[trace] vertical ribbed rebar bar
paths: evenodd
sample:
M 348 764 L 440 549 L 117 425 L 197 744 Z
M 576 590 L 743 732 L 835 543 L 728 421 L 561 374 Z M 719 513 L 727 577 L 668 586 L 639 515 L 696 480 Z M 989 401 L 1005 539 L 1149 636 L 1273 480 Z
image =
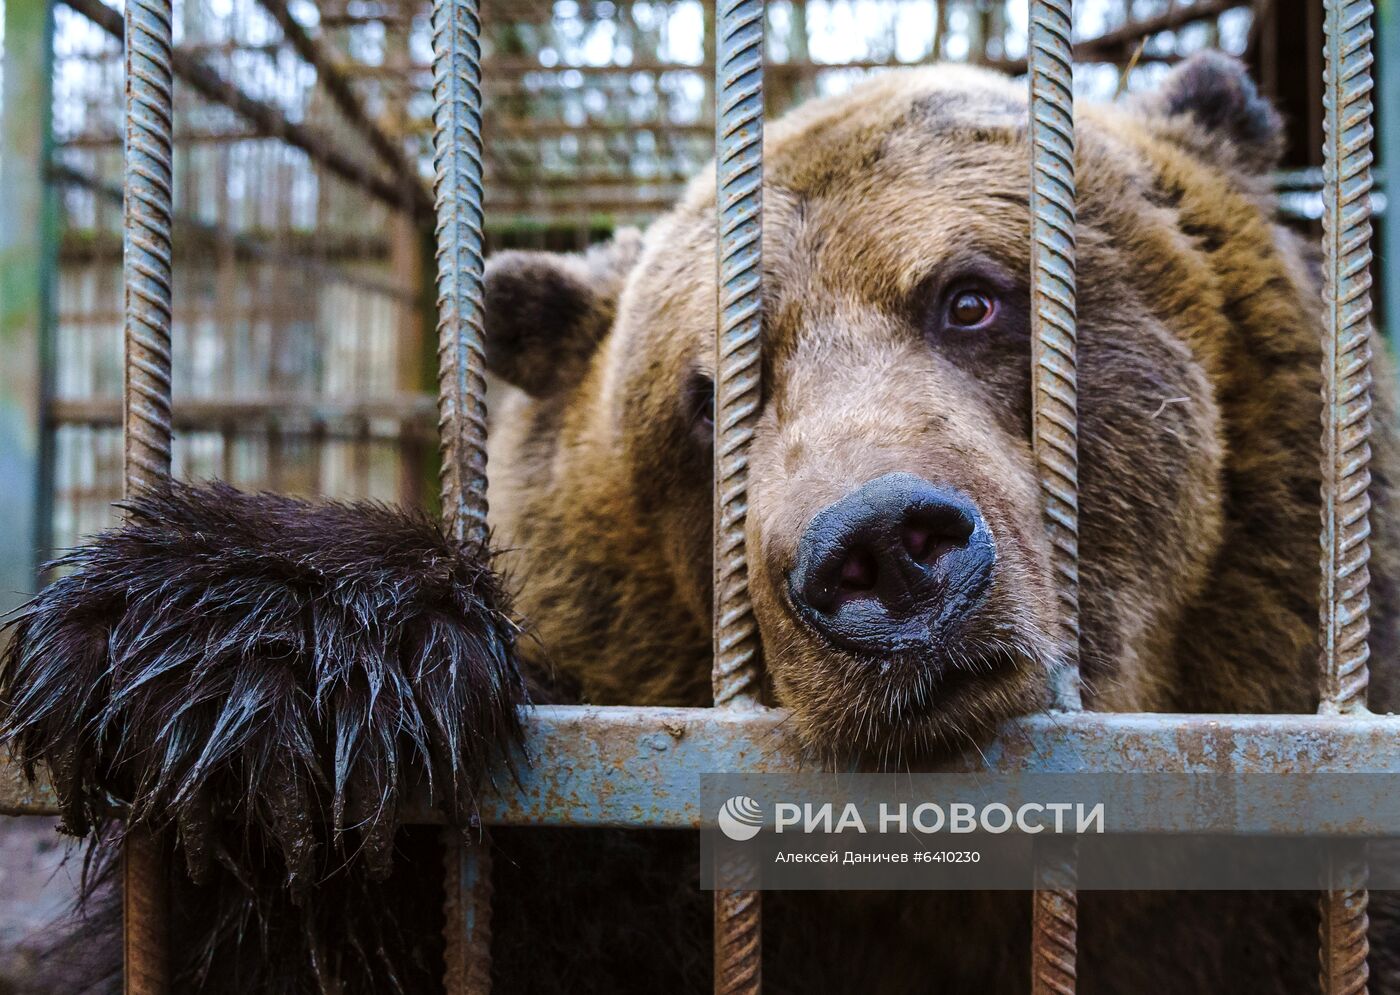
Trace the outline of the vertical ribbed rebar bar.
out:
M 487 995 L 491 989 L 490 934 L 492 906 L 491 853 L 485 838 L 477 845 L 463 845 L 459 830 L 449 829 L 443 832 L 445 875 L 444 925 L 445 959 L 444 992 L 448 995 Z
M 764 4 L 759 0 L 722 0 L 718 11 L 717 96 L 718 267 L 719 273 L 715 384 L 714 629 L 715 659 L 713 685 L 716 706 L 756 702 L 760 679 L 758 633 L 749 596 L 746 540 L 748 448 L 760 406 L 761 261 L 763 64 L 762 57 Z
M 1326 329 L 1324 353 L 1322 580 L 1320 593 L 1322 682 L 1321 711 L 1347 713 L 1364 711 L 1368 678 L 1368 598 L 1371 375 L 1370 316 L 1372 109 L 1371 1 L 1330 0 L 1327 4 L 1324 114 L 1324 292 Z
M 172 312 L 171 225 L 173 210 L 173 77 L 172 73 L 173 17 L 171 0 L 127 0 L 125 20 L 124 263 L 124 493 L 131 496 L 167 487 L 171 468 L 171 318 Z M 165 862 L 160 837 L 143 828 L 132 831 L 123 845 L 124 989 L 127 995 L 164 995 L 169 989 Z
M 128 0 L 125 27 L 126 52 L 124 210 L 125 367 L 124 439 L 125 443 L 125 492 L 130 495 L 165 486 L 171 467 L 171 296 L 172 146 L 172 6 L 170 0 Z
M 1321 622 L 1320 711 L 1325 714 L 1365 714 L 1368 679 L 1369 548 L 1371 393 L 1370 301 L 1372 150 L 1372 3 L 1368 0 L 1325 0 L 1324 157 L 1324 286 L 1325 324 L 1323 374 L 1322 497 L 1320 616 Z M 1368 918 L 1364 860 L 1357 860 L 1343 883 L 1323 894 L 1321 902 L 1321 984 L 1326 995 L 1354 995 L 1367 989 Z
M 1079 668 L 1078 552 L 1078 417 L 1077 394 L 1075 145 L 1073 115 L 1072 0 L 1031 0 L 1028 61 L 1030 98 L 1031 183 L 1032 377 L 1033 440 L 1059 603 L 1064 661 L 1052 676 L 1054 705 L 1071 710 L 1081 707 Z M 1073 848 L 1041 848 L 1033 900 L 1032 991 L 1038 995 L 1073 993 L 1076 985 L 1077 913 Z
M 484 544 L 487 538 L 486 469 L 486 421 L 483 334 L 483 196 L 480 20 L 477 0 L 435 0 L 432 11 L 434 120 L 434 189 L 436 205 L 439 392 L 439 427 L 442 456 L 441 487 L 444 520 L 455 537 Z
M 753 707 L 759 704 L 759 636 L 750 599 L 746 545 L 748 450 L 760 407 L 760 341 L 762 318 L 763 46 L 764 0 L 720 0 L 717 11 L 716 117 L 718 268 L 715 404 L 713 553 L 714 645 L 713 691 L 716 707 Z M 753 890 L 720 890 L 715 893 L 715 991 L 722 994 L 757 993 L 761 987 L 761 895 Z
M 1078 444 L 1076 358 L 1076 266 L 1074 141 L 1070 0 L 1031 0 L 1029 46 L 1031 169 L 1031 225 L 1033 438 L 1058 596 L 1066 660 L 1056 679 L 1057 705 L 1079 708 L 1078 641 Z
M 1368 893 L 1365 885 L 1367 872 L 1364 850 L 1359 848 L 1355 852 L 1335 857 L 1329 870 L 1331 889 L 1323 894 L 1319 935 L 1320 945 L 1320 982 L 1323 995 L 1365 995 L 1369 975 L 1368 958 Z
M 168 960 L 168 903 L 165 885 L 166 861 L 159 837 L 143 830 L 137 830 L 128 835 L 123 845 L 123 925 L 124 995 L 163 995 L 170 991 Z
M 714 951 L 715 991 L 724 995 L 757 995 L 761 990 L 761 892 L 754 890 L 716 890 L 715 895 L 715 947 Z
M 1037 995 L 1074 995 L 1076 982 L 1077 913 L 1076 868 L 1073 840 L 1049 840 L 1035 848 L 1037 878 L 1033 912 L 1034 941 L 1032 955 L 1033 992 Z
M 483 195 L 480 19 L 478 0 L 434 0 L 432 8 L 435 182 L 441 492 L 443 519 L 451 535 L 480 547 L 484 556 L 487 540 L 485 364 L 483 338 Z M 446 992 L 450 995 L 485 995 L 490 989 L 491 939 L 491 863 L 487 836 L 468 846 L 458 832 L 443 835 L 447 876 L 445 883 Z

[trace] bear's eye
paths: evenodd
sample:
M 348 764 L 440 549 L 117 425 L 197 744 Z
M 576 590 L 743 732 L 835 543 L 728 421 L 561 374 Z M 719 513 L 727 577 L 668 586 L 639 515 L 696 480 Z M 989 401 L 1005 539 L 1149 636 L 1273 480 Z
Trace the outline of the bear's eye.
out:
M 692 433 L 702 442 L 709 445 L 712 441 L 715 410 L 715 395 L 713 381 L 708 375 L 697 371 L 690 376 L 685 389 L 685 401 L 687 421 Z
M 976 288 L 961 288 L 954 291 L 947 297 L 946 321 L 949 326 L 964 329 L 976 329 L 987 325 L 995 316 L 998 307 L 995 298 L 983 290 Z

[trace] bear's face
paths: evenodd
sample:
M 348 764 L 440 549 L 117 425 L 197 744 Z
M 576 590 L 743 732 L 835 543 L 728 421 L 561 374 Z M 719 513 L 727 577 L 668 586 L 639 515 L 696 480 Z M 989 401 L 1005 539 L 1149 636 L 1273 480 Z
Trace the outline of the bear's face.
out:
M 1031 438 L 1030 223 L 1025 99 L 1022 85 L 981 73 L 944 69 L 882 77 L 848 96 L 803 107 L 769 131 L 765 164 L 763 394 L 748 463 L 749 581 L 773 694 L 816 748 L 891 759 L 975 737 L 1003 718 L 1042 707 L 1060 651 L 1055 592 Z M 522 583 L 522 609 L 594 700 L 703 702 L 708 682 L 716 245 L 712 179 L 700 178 L 680 206 L 645 235 L 571 259 L 512 253 L 494 264 L 488 286 L 488 347 L 494 371 L 526 390 L 498 412 L 493 507 Z M 1210 304 L 1216 281 L 1175 214 L 1184 170 L 1227 193 L 1237 214 L 1259 216 L 1244 176 L 1252 143 L 1217 135 L 1219 161 L 1207 168 L 1188 150 L 1202 123 L 1174 103 L 1206 74 L 1238 87 L 1237 70 L 1219 60 L 1178 70 L 1173 83 L 1133 112 L 1179 132 L 1170 142 L 1123 117 L 1108 128 L 1089 112 L 1080 123 L 1079 309 L 1084 661 L 1090 696 L 1111 707 L 1150 707 L 1163 677 L 1148 659 L 1161 654 L 1184 604 L 1199 593 L 1220 536 L 1221 428 L 1210 381 L 1209 340 L 1224 319 Z M 1249 87 L 1236 100 L 1246 120 L 1259 103 Z

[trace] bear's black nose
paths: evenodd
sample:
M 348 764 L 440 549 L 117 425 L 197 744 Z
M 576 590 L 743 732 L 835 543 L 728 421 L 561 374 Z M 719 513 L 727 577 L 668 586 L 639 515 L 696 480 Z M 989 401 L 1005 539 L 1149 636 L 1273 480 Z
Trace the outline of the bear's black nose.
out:
M 809 622 L 841 646 L 877 654 L 911 648 L 937 641 L 940 630 L 980 599 L 989 584 L 995 557 L 994 543 L 976 504 L 966 497 L 907 473 L 891 473 L 871 481 L 815 515 L 800 541 L 796 566 L 789 575 L 790 594 L 796 608 Z

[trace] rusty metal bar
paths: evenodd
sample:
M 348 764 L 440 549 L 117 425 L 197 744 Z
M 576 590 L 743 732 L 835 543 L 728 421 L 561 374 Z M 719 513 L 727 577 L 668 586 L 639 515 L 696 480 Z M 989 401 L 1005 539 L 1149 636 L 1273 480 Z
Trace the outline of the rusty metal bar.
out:
M 172 23 L 171 0 L 132 0 L 126 21 L 125 162 L 124 181 L 125 395 L 125 489 L 128 496 L 163 487 L 169 478 L 171 459 L 171 225 L 173 216 L 172 157 L 173 82 L 170 64 Z
M 1074 995 L 1077 983 L 1077 866 L 1073 848 L 1048 852 L 1043 848 L 1036 848 L 1036 886 L 1033 892 L 1031 966 L 1032 992 L 1036 995 Z
M 481 818 L 486 825 L 602 826 L 644 828 L 699 828 L 715 816 L 700 810 L 701 776 L 721 771 L 774 774 L 809 770 L 785 710 L 599 706 L 537 706 L 524 716 L 526 752 L 535 762 L 517 778 L 497 778 L 498 791 L 481 798 Z M 1080 712 L 1032 715 L 1004 724 L 993 741 L 935 769 L 945 772 L 1052 773 L 1279 774 L 1400 773 L 1400 716 L 1127 714 Z M 0 762 L 0 815 L 59 815 L 57 796 L 49 783 L 28 784 L 17 766 Z M 1337 831 L 1360 836 L 1393 836 L 1394 824 L 1356 819 Z M 442 813 L 425 802 L 411 814 L 415 822 L 438 823 Z M 1312 831 L 1291 812 L 1286 829 L 1297 834 Z M 1114 827 L 1129 832 L 1162 829 L 1119 822 Z
M 444 988 L 447 995 L 473 995 L 490 992 L 490 940 L 491 904 L 493 895 L 490 848 L 484 837 L 478 845 L 463 846 L 458 829 L 447 829 L 443 835 L 445 882 L 444 918 L 445 962 Z
M 762 911 L 760 891 L 753 890 L 717 889 L 714 896 L 714 984 L 716 993 L 756 993 L 761 991 Z
M 1322 506 L 1320 612 L 1321 633 L 1320 710 L 1321 714 L 1366 715 L 1369 648 L 1369 509 L 1371 406 L 1371 218 L 1373 6 L 1370 0 L 1325 0 L 1324 122 L 1324 292 L 1326 329 L 1323 367 Z M 1349 878 L 1321 896 L 1320 981 L 1325 995 L 1356 995 L 1367 990 L 1368 919 L 1365 862 L 1359 859 L 1348 868 Z
M 1369 483 L 1371 418 L 1370 276 L 1372 103 L 1371 0 L 1328 0 L 1324 132 L 1324 297 L 1325 301 L 1324 378 L 1322 577 L 1320 593 L 1322 655 L 1321 711 L 1346 713 L 1364 711 L 1368 681 Z
M 172 0 L 128 0 L 124 25 L 125 73 L 125 151 L 123 180 L 124 290 L 124 491 L 128 497 L 168 487 L 171 464 L 171 225 L 173 213 L 172 131 L 173 127 Z M 127 995 L 162 995 L 169 991 L 165 866 L 160 836 L 143 827 L 129 833 L 123 845 L 124 989 Z
M 1368 893 L 1365 886 L 1367 871 L 1364 852 L 1357 852 L 1352 859 L 1346 860 L 1342 865 L 1329 868 L 1331 890 L 1323 893 L 1319 931 L 1320 951 L 1320 983 L 1324 995 L 1363 995 L 1367 991 L 1369 942 Z
M 1075 200 L 1072 58 L 1069 47 L 1072 0 L 1033 0 L 1030 19 L 1031 255 L 1032 303 L 1032 432 L 1060 608 L 1061 641 L 1066 663 L 1056 671 L 1056 704 L 1066 709 L 1080 708 L 1078 664 L 1078 447 L 1077 442 Z
M 1031 0 L 1029 14 L 1029 105 L 1031 150 L 1032 434 L 1059 603 L 1063 662 L 1052 674 L 1053 703 L 1060 710 L 1080 709 L 1078 573 L 1078 470 L 1075 192 L 1073 98 L 1072 0 Z M 1074 853 L 1069 850 L 1041 856 L 1033 899 L 1032 990 L 1035 995 L 1072 995 L 1076 986 L 1077 924 Z
M 363 135 L 377 155 L 391 168 L 401 184 L 412 213 L 426 216 L 433 208 L 432 199 L 401 146 L 392 141 L 377 125 L 337 62 L 292 14 L 286 0 L 258 0 L 281 27 L 285 39 L 302 59 L 316 70 L 318 79 L 345 118 Z
M 432 7 L 434 126 L 434 189 L 436 210 L 439 406 L 442 510 L 451 535 L 485 550 L 488 542 L 486 476 L 486 395 L 483 326 L 483 190 L 480 20 L 478 0 L 434 0 Z M 446 990 L 449 995 L 486 995 L 490 989 L 491 939 L 491 871 L 489 838 L 484 834 L 470 846 L 459 833 L 444 838 L 449 875 L 446 885 Z
M 275 137 L 301 150 L 331 173 L 361 188 L 393 207 L 403 207 L 405 193 L 402 187 L 381 177 L 371 168 L 336 149 L 322 136 L 303 125 L 292 122 L 276 107 L 250 97 L 199 59 L 186 52 L 172 50 L 168 61 L 175 73 L 191 88 L 209 100 L 227 107 L 254 124 L 266 137 Z M 118 39 L 123 37 L 122 14 L 99 0 L 62 0 L 66 5 Z
M 717 153 L 718 273 L 714 445 L 715 476 L 714 517 L 715 661 L 713 675 L 714 702 L 719 706 L 756 705 L 760 683 L 758 631 L 749 597 L 745 534 L 747 511 L 747 457 L 760 405 L 760 343 L 762 312 L 761 250 L 763 101 L 762 88 L 763 0 L 727 0 L 720 6 L 717 84 Z
M 170 991 L 167 960 L 168 942 L 167 928 L 169 912 L 165 883 L 166 861 L 159 836 L 137 830 L 124 840 L 123 865 L 123 958 L 125 995 L 162 995 Z
M 443 460 L 441 481 L 444 516 L 455 537 L 482 544 L 487 540 L 486 469 L 486 424 L 483 329 L 483 198 L 481 120 L 480 24 L 477 0 L 435 0 L 432 15 L 434 55 L 434 181 L 437 215 L 439 419 Z
M 762 315 L 763 52 L 765 3 L 761 0 L 720 0 L 717 7 L 716 108 L 717 311 L 715 357 L 713 564 L 713 690 L 715 706 L 741 710 L 758 707 L 760 684 L 758 632 L 750 598 L 746 544 L 748 450 L 760 406 L 760 344 Z M 761 894 L 756 891 L 718 890 L 714 898 L 714 990 L 724 995 L 757 994 L 761 989 Z
M 1033 917 L 1032 974 L 1034 992 L 1072 995 L 1076 986 L 1077 926 L 1077 882 L 1076 857 L 1072 840 L 1056 839 L 1037 843 L 1034 849 L 1036 860 Z

